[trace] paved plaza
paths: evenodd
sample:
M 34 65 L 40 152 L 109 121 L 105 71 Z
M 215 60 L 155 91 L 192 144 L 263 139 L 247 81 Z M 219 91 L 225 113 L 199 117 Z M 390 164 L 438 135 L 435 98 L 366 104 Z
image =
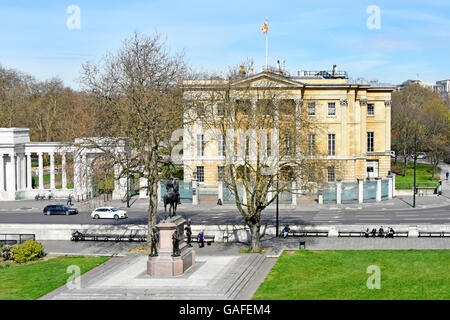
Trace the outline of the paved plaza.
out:
M 70 289 L 66 286 L 61 287 L 48 294 L 40 299 L 148 299 L 190 299 L 207 300 L 221 299 L 231 300 L 250 299 L 270 270 L 283 250 L 295 250 L 299 248 L 299 241 L 305 241 L 306 249 L 311 250 L 371 250 L 450 249 L 450 238 L 396 238 L 392 239 L 376 238 L 294 238 L 285 239 L 267 238 L 262 240 L 262 246 L 268 249 L 266 254 L 239 254 L 244 244 L 214 244 L 200 248 L 194 246 L 197 255 L 196 264 L 181 276 L 173 278 L 151 277 L 146 274 L 147 254 L 133 254 L 126 252 L 139 244 L 104 243 L 76 244 L 66 241 L 44 241 L 43 244 L 47 253 L 64 253 L 76 255 L 117 255 L 104 264 L 81 276 L 81 289 Z

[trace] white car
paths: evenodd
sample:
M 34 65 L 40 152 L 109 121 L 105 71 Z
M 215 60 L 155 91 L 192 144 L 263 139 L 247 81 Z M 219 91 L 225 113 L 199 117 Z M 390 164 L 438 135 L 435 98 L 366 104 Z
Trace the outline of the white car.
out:
M 101 208 L 96 208 L 91 214 L 91 218 L 95 219 L 106 218 L 112 218 L 116 220 L 120 219 L 124 219 L 128 217 L 127 216 L 126 211 L 117 209 L 118 208 L 110 207 L 99 207 Z

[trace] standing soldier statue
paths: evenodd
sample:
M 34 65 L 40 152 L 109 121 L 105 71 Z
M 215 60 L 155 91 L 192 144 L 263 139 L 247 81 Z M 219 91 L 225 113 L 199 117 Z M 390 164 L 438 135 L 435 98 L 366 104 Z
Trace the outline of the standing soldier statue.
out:
M 159 233 L 156 227 L 153 227 L 152 229 L 151 244 L 151 251 L 150 255 L 151 257 L 158 256 L 157 248 L 157 244 L 159 240 Z
M 179 243 L 179 239 L 178 232 L 179 231 L 175 230 L 172 236 L 173 246 L 173 253 L 172 255 L 173 257 L 180 256 Z
M 190 247 L 192 247 L 191 242 L 192 231 L 191 228 L 191 219 L 188 219 L 187 224 L 187 226 L 185 228 L 187 239 L 187 245 Z

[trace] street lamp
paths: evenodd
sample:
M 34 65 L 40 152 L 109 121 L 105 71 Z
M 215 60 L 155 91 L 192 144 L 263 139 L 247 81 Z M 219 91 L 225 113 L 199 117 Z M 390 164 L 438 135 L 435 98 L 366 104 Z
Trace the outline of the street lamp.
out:
M 417 207 L 416 206 L 416 189 L 417 191 L 416 184 L 416 172 L 417 154 L 417 143 L 418 139 L 420 141 L 421 140 L 420 136 L 419 139 L 417 136 L 417 131 L 415 131 L 414 140 L 414 173 L 413 192 L 413 208 Z
M 276 201 L 276 237 L 280 236 L 279 235 L 279 197 L 278 193 L 279 187 L 279 174 L 277 169 L 276 176 L 276 190 L 277 194 Z M 273 169 L 271 170 L 268 168 L 263 168 L 262 173 L 264 175 L 273 175 Z

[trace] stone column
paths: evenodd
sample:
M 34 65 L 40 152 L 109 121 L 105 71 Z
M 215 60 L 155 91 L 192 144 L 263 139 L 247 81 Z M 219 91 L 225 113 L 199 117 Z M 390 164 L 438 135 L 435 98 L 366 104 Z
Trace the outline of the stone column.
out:
M 67 189 L 67 184 L 66 167 L 66 153 L 61 153 L 62 161 L 62 189 Z
M 5 184 L 4 167 L 4 155 L 0 153 L 0 192 L 6 191 L 5 190 Z
M 381 200 L 381 179 L 382 178 L 379 177 L 375 178 L 376 182 L 376 202 L 380 202 Z
M 31 190 L 32 188 L 32 163 L 31 154 L 32 153 L 28 152 L 26 154 L 26 168 L 27 176 L 26 174 L 27 179 L 26 188 L 27 190 Z
M 192 198 L 193 196 L 192 204 L 194 205 L 198 205 L 199 203 L 199 185 L 197 180 L 192 180 Z
M 7 163 L 6 170 L 6 176 L 7 174 L 6 183 L 6 190 L 10 192 L 15 192 L 16 190 L 16 177 L 15 154 L 13 153 L 9 153 L 10 161 L 8 165 Z
M 220 202 L 223 206 L 223 197 L 224 189 L 224 185 L 223 181 L 218 181 L 218 200 L 220 200 Z
M 42 152 L 38 152 L 38 165 L 39 183 L 39 188 L 40 190 L 44 189 L 43 176 L 43 154 Z
M 388 177 L 388 199 L 392 199 L 392 176 L 388 176 L 387 179 Z
M 140 176 L 139 183 L 139 198 L 145 198 L 147 197 L 146 192 L 147 194 L 147 182 L 145 178 L 141 177 Z
M 364 197 L 363 188 L 363 181 L 365 180 L 361 179 L 357 179 L 358 183 L 358 203 L 363 203 L 364 198 L 362 197 Z
M 50 189 L 55 189 L 55 177 L 54 156 L 54 152 L 51 152 L 49 153 L 50 157 Z
M 27 160 L 24 153 L 21 156 L 21 189 L 23 190 L 27 189 Z
M 341 204 L 342 202 L 342 182 L 339 178 L 337 181 L 336 179 L 336 198 L 337 204 Z
M 297 206 L 297 185 L 296 181 L 293 181 L 292 184 L 292 204 L 293 206 Z

